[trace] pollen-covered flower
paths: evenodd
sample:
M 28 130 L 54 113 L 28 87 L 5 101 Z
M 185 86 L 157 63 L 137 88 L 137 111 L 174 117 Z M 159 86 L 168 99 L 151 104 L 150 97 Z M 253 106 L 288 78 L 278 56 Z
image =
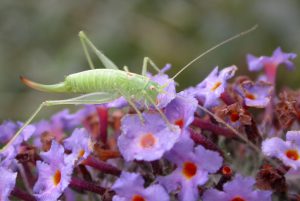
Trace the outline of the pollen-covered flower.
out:
M 203 201 L 214 201 L 218 200 L 227 201 L 271 201 L 271 191 L 255 190 L 253 190 L 255 182 L 254 178 L 248 177 L 243 177 L 239 175 L 237 175 L 232 181 L 225 183 L 223 187 L 223 191 L 221 191 L 214 189 L 210 189 L 204 192 L 203 199 Z
M 170 150 L 174 145 L 179 137 L 180 133 L 179 127 L 174 125 L 168 125 L 159 113 L 143 113 L 144 123 L 139 119 L 138 115 L 128 115 L 124 116 L 121 123 L 122 125 L 121 129 L 122 133 L 118 140 L 118 146 L 122 155 L 126 161 L 130 161 L 135 159 L 138 160 L 152 161 L 160 158 L 165 152 Z
M 66 109 L 61 111 L 60 111 L 52 116 L 50 120 L 42 120 L 38 122 L 35 124 L 36 128 L 34 135 L 35 138 L 34 141 L 35 146 L 39 147 L 43 147 L 43 150 L 47 150 L 50 148 L 52 139 L 56 139 L 58 141 L 62 140 L 66 131 L 69 131 L 81 124 L 79 122 L 72 120 L 73 115 L 69 113 L 70 112 Z
M 159 182 L 166 188 L 168 192 L 172 192 L 180 189 L 179 195 L 180 201 L 195 201 L 199 199 L 198 186 L 206 183 L 208 179 L 210 173 L 214 173 L 221 167 L 223 159 L 221 157 L 218 152 L 211 151 L 206 149 L 200 145 L 199 145 L 194 148 L 194 144 L 192 140 L 188 138 L 185 138 L 178 142 L 177 142 L 173 149 L 166 155 L 167 159 L 176 164 L 177 168 L 169 175 L 162 177 L 158 178 Z
M 269 82 L 274 83 L 276 78 L 277 68 L 280 64 L 284 64 L 290 71 L 294 68 L 294 64 L 290 61 L 293 59 L 297 56 L 295 53 L 286 53 L 282 52 L 281 48 L 279 46 L 273 53 L 273 55 L 269 57 L 270 56 L 264 56 L 256 57 L 250 54 L 247 55 L 247 59 L 248 67 L 250 71 L 258 71 L 262 69 L 264 69 L 266 75 Z
M 245 82 L 240 83 L 239 88 L 237 88 L 238 91 L 244 99 L 245 105 L 250 107 L 254 107 L 261 108 L 266 107 L 269 103 L 271 99 L 271 95 L 273 88 L 273 86 L 269 83 L 262 81 L 258 81 L 255 83 L 249 80 L 243 81 Z
M 223 104 L 214 108 L 215 114 L 226 122 L 233 126 L 233 127 L 238 128 L 243 125 L 251 125 L 251 122 L 252 118 L 250 114 L 237 102 L 238 103 L 230 104 L 232 105 L 227 105 Z
M 69 184 L 73 170 L 75 158 L 71 155 L 64 155 L 64 148 L 55 141 L 53 139 L 52 143 L 51 148 L 48 152 L 43 152 L 40 154 L 43 160 L 44 161 L 37 161 L 38 179 L 33 188 L 34 196 L 40 201 L 50 201 L 57 200 Z
M 3 201 L 9 201 L 8 197 L 15 186 L 16 182 L 17 173 L 16 172 L 12 172 L 8 169 L 4 167 L 0 166 L 1 179 L 0 180 L 0 200 Z
M 220 71 L 219 72 L 218 67 L 215 67 L 213 71 L 199 84 L 196 87 L 194 93 L 195 96 L 200 98 L 204 98 L 204 106 L 206 107 L 210 107 L 214 106 L 218 104 L 218 99 L 224 91 L 227 85 L 227 80 L 233 77 L 237 68 L 236 66 L 230 66 Z
M 176 97 L 176 98 L 171 101 L 166 107 L 165 109 L 165 113 L 170 122 L 178 126 L 182 129 L 187 127 L 191 124 L 194 119 L 194 114 L 197 108 L 198 103 L 196 99 L 190 96 L 182 95 L 179 93 Z
M 269 139 L 264 140 L 262 144 L 262 150 L 265 155 L 275 157 L 279 159 L 286 165 L 290 167 L 295 170 L 298 170 L 300 167 L 300 131 L 288 131 L 286 135 L 286 141 L 284 141 L 278 137 L 274 137 Z
M 79 160 L 86 159 L 91 152 L 91 151 L 89 147 L 90 143 L 90 139 L 88 134 L 86 130 L 83 128 L 79 129 L 75 129 L 72 134 L 71 136 L 64 140 L 64 147 L 67 149 L 72 151 L 71 154 L 73 154 L 76 159 Z
M 119 179 L 113 184 L 112 188 L 116 193 L 117 194 L 113 197 L 113 201 L 159 201 L 157 200 L 164 201 L 170 201 L 169 196 L 162 186 L 158 184 L 155 184 L 150 186 L 146 188 L 144 186 L 144 180 L 140 175 L 136 173 L 122 172 L 122 173 Z

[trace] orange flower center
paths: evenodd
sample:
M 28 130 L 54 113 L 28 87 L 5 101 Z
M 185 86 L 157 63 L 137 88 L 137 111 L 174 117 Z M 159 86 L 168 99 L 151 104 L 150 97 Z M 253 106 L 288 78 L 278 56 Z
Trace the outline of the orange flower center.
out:
M 140 141 L 140 145 L 144 148 L 150 148 L 154 146 L 156 142 L 156 138 L 154 137 L 152 133 L 148 133 L 144 135 L 143 135 Z
M 221 170 L 223 175 L 228 175 L 232 174 L 232 169 L 228 166 L 223 166 Z
M 234 111 L 232 113 L 231 111 L 230 118 L 232 122 L 235 122 L 239 120 L 239 116 L 238 112 Z
M 216 82 L 211 89 L 211 91 L 215 91 L 222 83 L 220 82 Z
M 180 126 L 178 127 L 183 128 L 184 123 L 183 120 L 184 119 L 179 119 L 175 121 L 175 125 Z
M 288 158 L 292 160 L 298 160 L 299 159 L 299 155 L 297 150 L 289 149 L 291 150 L 287 150 L 285 153 Z
M 84 156 L 85 152 L 83 149 L 81 149 L 78 154 L 78 158 L 82 158 Z
M 231 198 L 231 201 L 246 201 L 246 200 L 238 196 L 236 198 L 235 196 L 232 200 Z
M 256 96 L 255 95 L 250 93 L 247 93 L 245 94 L 246 98 L 253 100 L 257 99 L 256 98 Z
M 138 195 L 134 195 L 131 200 L 132 201 L 146 201 L 142 196 Z
M 56 187 L 60 182 L 61 180 L 61 174 L 60 170 L 56 170 L 55 175 L 54 173 L 52 180 L 53 178 L 53 182 Z
M 197 166 L 192 162 L 186 162 L 183 164 L 183 168 L 182 172 L 184 176 L 188 179 L 191 179 L 197 172 Z

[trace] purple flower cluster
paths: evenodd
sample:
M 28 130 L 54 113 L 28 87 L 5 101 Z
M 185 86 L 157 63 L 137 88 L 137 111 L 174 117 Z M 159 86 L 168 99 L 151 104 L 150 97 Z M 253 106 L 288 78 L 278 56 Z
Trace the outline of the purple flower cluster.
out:
M 0 170 L 2 174 L 0 185 L 0 200 L 9 200 L 15 197 L 21 200 L 34 200 L 43 201 L 66 200 L 71 201 L 86 200 L 88 196 L 107 201 L 168 201 L 172 200 L 189 201 L 203 200 L 208 201 L 222 200 L 227 201 L 270 201 L 272 196 L 285 200 L 292 199 L 297 190 L 297 186 L 288 191 L 285 176 L 289 170 L 293 170 L 296 175 L 300 165 L 300 92 L 288 90 L 281 91 L 277 97 L 274 87 L 277 65 L 284 64 L 291 70 L 293 66 L 291 60 L 297 56 L 293 53 L 284 53 L 278 47 L 271 57 L 264 56 L 258 57 L 247 55 L 249 71 L 257 71 L 264 69 L 266 79 L 252 80 L 245 76 L 241 76 L 230 82 L 238 68 L 234 65 L 220 70 L 216 67 L 205 79 L 195 86 L 176 93 L 175 84 L 165 73 L 171 66 L 167 65 L 156 75 L 148 75 L 150 79 L 166 88 L 157 98 L 155 105 L 145 105 L 139 102 L 143 121 L 140 116 L 131 110 L 125 99 L 121 98 L 107 104 L 99 105 L 88 105 L 74 113 L 64 110 L 54 115 L 48 120 L 41 120 L 26 127 L 18 137 L 5 151 L 0 153 Z M 4 145 L 11 139 L 16 131 L 23 125 L 19 122 L 5 121 L 0 126 L 0 144 Z M 265 133 L 262 126 L 266 117 L 272 120 L 267 130 L 273 132 Z M 286 141 L 280 139 L 287 130 Z M 240 171 L 247 175 L 257 175 L 254 177 L 241 175 Z

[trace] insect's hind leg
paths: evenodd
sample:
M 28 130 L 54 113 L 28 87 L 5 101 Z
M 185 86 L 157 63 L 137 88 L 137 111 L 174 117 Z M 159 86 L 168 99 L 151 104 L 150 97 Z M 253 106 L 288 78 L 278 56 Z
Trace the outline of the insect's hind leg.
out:
M 98 93 L 90 93 L 92 94 L 88 94 L 73 98 L 69 99 L 61 100 L 50 100 L 42 102 L 40 105 L 28 119 L 16 133 L 12 139 L 0 150 L 0 154 L 1 153 L 7 149 L 16 139 L 24 129 L 27 125 L 28 126 L 41 110 L 46 106 L 51 106 L 67 104 L 77 105 L 82 104 L 100 104 L 109 102 L 115 99 L 119 96 L 118 94 Z
M 34 118 L 41 110 L 45 105 L 45 102 L 41 103 L 40 105 L 35 111 L 29 118 L 16 133 L 13 137 L 0 151 L 0 153 L 1 153 L 7 149 L 16 139 L 24 129 L 27 125 L 29 125 Z
M 147 66 L 149 63 L 151 67 L 152 66 L 159 74 L 160 70 L 156 64 L 148 57 L 144 57 L 142 69 L 142 75 L 145 76 L 147 72 Z
M 88 61 L 91 68 L 94 69 L 94 64 L 92 63 L 91 58 L 88 52 L 87 47 L 87 46 L 90 47 L 100 60 L 106 68 L 110 69 L 114 69 L 118 70 L 118 68 L 114 62 L 113 62 L 105 55 L 98 49 L 96 47 L 89 39 L 83 31 L 80 31 L 79 34 L 78 34 L 84 50 L 86 56 Z

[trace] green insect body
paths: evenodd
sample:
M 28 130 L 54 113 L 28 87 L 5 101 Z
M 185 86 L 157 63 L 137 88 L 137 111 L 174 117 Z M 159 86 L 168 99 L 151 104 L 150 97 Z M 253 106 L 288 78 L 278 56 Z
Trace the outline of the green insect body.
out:
M 46 92 L 65 93 L 80 93 L 84 95 L 69 99 L 63 100 L 52 100 L 43 102 L 16 133 L 14 136 L 0 151 L 2 153 L 15 141 L 25 127 L 30 124 L 36 115 L 40 112 L 43 107 L 64 104 L 100 104 L 110 102 L 120 97 L 124 97 L 137 113 L 143 122 L 143 118 L 141 113 L 136 106 L 135 101 L 143 101 L 146 107 L 153 105 L 162 116 L 165 121 L 169 124 L 167 119 L 161 110 L 157 106 L 157 99 L 159 94 L 165 93 L 165 89 L 170 83 L 176 77 L 193 63 L 208 53 L 221 46 L 231 41 L 256 29 L 257 25 L 251 28 L 232 37 L 231 37 L 207 50 L 191 61 L 175 74 L 166 84 L 162 85 L 150 80 L 146 75 L 148 62 L 158 73 L 161 70 L 147 57 L 144 58 L 143 66 L 141 75 L 129 72 L 126 66 L 124 67 L 124 71 L 120 70 L 114 63 L 95 47 L 91 41 L 86 36 L 83 32 L 79 32 L 79 36 L 82 43 L 84 52 L 87 58 L 91 70 L 84 71 L 66 76 L 65 80 L 60 83 L 49 85 L 40 84 L 21 77 L 21 81 L 28 86 L 37 90 Z M 94 69 L 94 65 L 87 50 L 87 46 L 90 47 L 101 61 L 106 69 Z
M 65 81 L 57 84 L 49 85 L 44 85 L 33 82 L 26 79 L 22 78 L 23 83 L 34 89 L 46 92 L 65 93 L 80 93 L 84 94 L 98 92 L 103 92 L 109 94 L 114 98 L 117 98 L 123 96 L 127 99 L 131 99 L 137 101 L 142 101 L 148 106 L 155 102 L 159 93 L 163 92 L 163 87 L 157 83 L 152 81 L 148 77 L 141 75 L 129 72 L 119 70 L 111 69 L 95 69 L 91 70 L 84 71 L 66 76 Z

